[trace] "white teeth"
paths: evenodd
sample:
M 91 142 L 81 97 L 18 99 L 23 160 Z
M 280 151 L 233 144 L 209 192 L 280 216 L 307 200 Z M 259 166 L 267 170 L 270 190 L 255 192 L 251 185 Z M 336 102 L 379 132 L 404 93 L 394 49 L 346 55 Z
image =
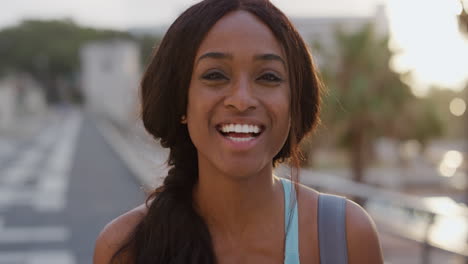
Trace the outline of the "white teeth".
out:
M 226 137 L 233 141 L 238 142 L 244 142 L 249 141 L 254 139 L 254 137 Z
M 260 131 L 260 127 L 256 125 L 238 124 L 225 124 L 227 125 L 222 125 L 221 130 L 224 133 L 228 133 L 232 132 L 237 133 L 259 133 Z
M 244 133 L 248 133 L 250 131 L 249 126 L 250 125 L 242 125 L 242 132 Z

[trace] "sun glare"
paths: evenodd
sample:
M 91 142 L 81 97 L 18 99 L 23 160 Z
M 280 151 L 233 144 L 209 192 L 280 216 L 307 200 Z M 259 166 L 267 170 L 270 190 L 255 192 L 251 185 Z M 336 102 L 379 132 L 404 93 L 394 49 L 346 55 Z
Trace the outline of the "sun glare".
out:
M 442 176 L 446 177 L 450 177 L 454 176 L 458 168 L 462 165 L 463 161 L 463 155 L 458 151 L 452 150 L 447 152 L 446 152 L 439 166 L 439 171 Z
M 459 97 L 452 99 L 452 100 L 449 105 L 450 112 L 454 115 L 458 117 L 463 115 L 464 114 L 466 109 L 466 105 L 465 101 L 461 98 L 457 98 Z
M 416 94 L 424 94 L 430 86 L 436 86 L 458 90 L 462 90 L 468 79 L 468 37 L 462 36 L 458 29 L 457 15 L 463 10 L 459 0 L 388 0 L 388 9 L 392 48 L 399 52 L 392 61 L 392 67 L 399 72 L 412 71 L 410 83 Z

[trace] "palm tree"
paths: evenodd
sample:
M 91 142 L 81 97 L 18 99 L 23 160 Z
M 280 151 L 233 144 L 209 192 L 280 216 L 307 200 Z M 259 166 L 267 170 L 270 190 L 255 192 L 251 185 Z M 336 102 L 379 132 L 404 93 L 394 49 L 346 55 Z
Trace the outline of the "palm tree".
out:
M 468 34 L 468 6 L 465 5 L 463 0 L 460 0 L 460 2 L 462 6 L 462 11 L 458 17 L 459 24 L 461 31 L 465 33 L 466 34 Z
M 329 89 L 324 101 L 324 123 L 335 131 L 337 135 L 337 141 L 348 150 L 353 179 L 358 182 L 362 182 L 365 169 L 367 165 L 368 150 L 372 148 L 372 141 L 378 135 L 394 127 L 398 116 L 397 112 L 412 96 L 409 87 L 401 81 L 400 75 L 391 70 L 389 64 L 392 54 L 388 47 L 388 38 L 379 38 L 375 32 L 372 25 L 368 24 L 358 31 L 353 33 L 345 33 L 338 29 L 336 33 L 336 52 L 328 52 L 327 59 L 330 63 L 322 69 L 323 78 Z M 318 49 L 323 51 L 323 47 Z M 323 54 L 327 53 L 318 51 Z

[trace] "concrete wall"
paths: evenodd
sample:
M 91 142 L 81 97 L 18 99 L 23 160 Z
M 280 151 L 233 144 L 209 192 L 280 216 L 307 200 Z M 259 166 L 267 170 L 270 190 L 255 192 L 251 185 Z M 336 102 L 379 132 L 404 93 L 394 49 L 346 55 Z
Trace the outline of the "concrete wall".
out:
M 141 74 L 139 48 L 136 43 L 124 40 L 115 40 L 103 42 L 95 42 L 85 45 L 81 50 L 81 82 L 86 102 L 86 106 L 93 111 L 108 118 L 122 126 L 126 126 L 135 120 L 137 109 L 137 94 Z

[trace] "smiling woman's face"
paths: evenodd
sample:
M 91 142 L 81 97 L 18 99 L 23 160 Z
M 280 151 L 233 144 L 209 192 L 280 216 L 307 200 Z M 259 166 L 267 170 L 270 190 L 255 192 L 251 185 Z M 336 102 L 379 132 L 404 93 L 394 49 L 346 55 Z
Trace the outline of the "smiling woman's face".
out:
M 192 76 L 188 94 L 187 121 L 190 137 L 197 150 L 200 171 L 209 171 L 239 178 L 249 177 L 263 172 L 271 172 L 273 159 L 285 143 L 290 129 L 290 87 L 285 55 L 281 46 L 269 28 L 253 15 L 245 11 L 235 11 L 220 19 L 207 34 L 196 54 Z

